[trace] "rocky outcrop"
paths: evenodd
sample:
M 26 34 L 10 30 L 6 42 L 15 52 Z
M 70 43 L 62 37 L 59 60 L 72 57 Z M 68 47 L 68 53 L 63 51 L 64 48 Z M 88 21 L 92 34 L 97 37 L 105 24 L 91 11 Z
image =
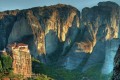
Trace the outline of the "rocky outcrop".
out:
M 88 29 L 84 30 L 86 31 L 84 35 L 83 40 L 87 40 L 87 39 L 89 40 L 93 43 L 95 44 L 93 44 L 94 46 L 97 41 L 104 41 L 109 40 L 114 38 L 118 38 L 119 26 L 119 16 L 118 11 L 120 10 L 115 8 L 117 7 L 110 5 L 109 6 L 109 2 L 104 2 L 103 4 L 106 4 L 107 5 L 102 5 L 102 4 L 102 3 L 97 4 L 99 5 L 91 8 L 84 8 L 82 12 L 82 18 L 83 26 L 84 26 Z M 119 7 L 117 4 L 115 5 Z
M 117 3 L 109 2 L 110 1 L 106 2 L 100 2 L 98 5 L 91 8 L 84 8 L 82 11 L 81 23 L 80 28 L 81 26 L 81 32 L 84 34 L 80 34 L 80 38 L 78 42 L 77 40 L 77 48 L 74 44 L 71 49 L 68 53 L 67 57 L 72 54 L 72 56 L 68 57 L 73 61 L 70 61 L 69 61 L 68 65 L 64 66 L 68 69 L 70 69 L 66 66 L 70 66 L 72 70 L 73 69 L 76 67 L 73 65 L 76 65 L 76 66 L 81 64 L 81 60 L 83 60 L 83 58 L 75 58 L 73 55 L 76 55 L 75 51 L 79 52 L 76 54 L 87 53 L 91 53 L 91 54 L 83 67 L 82 72 L 86 71 L 86 70 L 95 65 L 99 64 L 103 64 L 103 66 L 101 72 L 101 73 L 106 74 L 110 74 L 108 73 L 112 72 L 113 66 L 113 59 L 116 53 L 119 42 L 119 39 L 116 38 L 119 38 L 119 16 L 120 11 L 119 9 L 119 5 L 115 4 Z M 67 64 L 68 61 L 67 58 L 65 62 L 64 60 L 64 64 Z M 75 60 L 77 61 L 72 60 L 70 57 L 77 59 Z M 76 62 L 79 61 L 79 63 L 77 64 L 75 62 Z M 74 61 L 74 62 L 75 63 L 71 62 Z M 74 52 L 73 50 L 74 47 Z M 74 66 L 71 66 L 72 65 Z
M 32 56 L 38 59 L 40 59 L 41 62 L 48 63 L 53 59 L 55 58 L 55 62 L 60 66 L 64 66 L 65 68 L 70 70 L 74 69 L 80 65 L 84 63 L 82 71 L 84 72 L 85 71 L 94 65 L 95 65 L 102 62 L 103 63 L 103 67 L 101 71 L 102 73 L 107 74 L 111 72 L 111 70 L 107 71 L 106 67 L 109 67 L 109 70 L 113 68 L 112 62 L 115 54 L 116 49 L 117 45 L 118 47 L 119 39 L 116 38 L 120 38 L 120 30 L 119 26 L 120 22 L 119 17 L 120 19 L 120 10 L 119 5 L 113 2 L 100 2 L 98 5 L 91 8 L 85 8 L 83 9 L 81 15 L 80 13 L 77 9 L 71 6 L 67 5 L 60 4 L 46 7 L 39 7 L 23 10 L 8 11 L 0 13 L 0 41 L 0 49 L 3 49 L 8 43 L 10 44 L 16 41 L 16 42 L 20 42 L 28 44 Z M 110 44 L 112 46 L 114 46 L 109 48 Z
M 42 54 L 48 54 L 48 55 L 56 50 L 59 45 L 58 46 L 58 42 L 63 42 L 67 43 L 68 41 L 66 40 L 71 39 L 69 40 L 74 41 L 77 34 L 77 30 L 79 29 L 80 23 L 80 14 L 78 10 L 73 7 L 69 6 L 70 5 L 66 5 L 58 4 L 60 5 L 56 5 L 48 7 L 38 7 L 30 9 L 19 11 L 18 11 L 17 15 L 14 15 L 15 19 L 13 22 L 7 21 L 8 22 L 14 24 L 12 25 L 11 26 L 11 31 L 9 31 L 9 37 L 7 34 L 7 40 L 6 37 L 5 35 L 5 40 L 1 40 L 6 42 L 2 43 L 4 42 L 1 43 L 2 48 L 1 49 L 5 47 L 5 44 L 10 43 L 8 44 L 15 42 L 15 41 L 20 42 L 24 42 L 30 45 L 31 54 L 35 57 Z M 1 22 L 1 28 L 2 28 L 7 24 L 3 22 Z M 5 34 L 8 31 L 4 30 L 2 34 L 6 35 Z M 4 20 L 2 17 L 0 21 Z M 3 35 L 0 36 L 4 39 Z M 2 12 L 5 14 L 6 14 L 6 12 Z M 4 28 L 7 29 L 8 27 Z M 5 15 L 2 16 L 5 17 Z M 9 23 L 8 25 L 10 26 Z M 9 18 L 9 15 L 8 16 Z M 26 37 L 28 38 L 25 38 Z
M 102 68 L 101 69 L 101 73 L 104 74 L 108 74 L 112 72 L 113 70 L 113 64 L 115 55 L 117 51 L 117 49 L 120 43 L 120 39 L 114 39 L 112 40 L 108 40 L 104 42 L 99 41 L 99 43 L 98 41 L 94 48 L 92 53 L 88 60 L 83 69 L 83 72 L 87 70 L 89 68 L 96 65 L 97 64 L 103 64 Z
M 119 38 L 118 40 L 120 33 L 119 35 L 119 20 L 120 22 L 119 17 L 120 17 L 119 15 L 120 11 L 119 9 L 119 5 L 115 4 L 117 3 L 109 2 L 110 1 L 106 2 L 101 2 L 96 6 L 91 8 L 87 8 L 83 9 L 83 13 L 82 11 L 83 16 L 83 20 L 84 24 L 88 29 L 88 31 L 84 33 L 86 34 L 83 39 L 83 40 L 88 39 L 93 41 L 90 42 L 95 43 L 93 47 L 95 48 L 91 48 L 92 50 L 91 55 L 88 60 L 86 64 L 83 69 L 83 71 L 87 70 L 87 68 L 100 63 L 103 62 L 103 66 L 101 72 L 104 74 L 108 74 L 112 72 L 113 66 L 113 60 L 116 53 L 119 42 Z M 90 37 L 91 35 L 94 37 Z M 88 36 L 89 34 L 90 36 Z

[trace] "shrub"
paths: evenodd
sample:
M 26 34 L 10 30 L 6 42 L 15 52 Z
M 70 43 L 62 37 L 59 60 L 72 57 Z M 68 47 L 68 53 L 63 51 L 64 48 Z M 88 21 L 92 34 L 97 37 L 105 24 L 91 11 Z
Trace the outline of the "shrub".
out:
M 9 71 L 11 68 L 12 70 L 12 60 L 10 56 L 1 56 L 2 67 L 4 72 Z
M 47 67 L 42 63 L 40 63 L 40 61 L 33 58 L 32 59 L 32 72 L 37 73 L 46 74 L 47 70 Z

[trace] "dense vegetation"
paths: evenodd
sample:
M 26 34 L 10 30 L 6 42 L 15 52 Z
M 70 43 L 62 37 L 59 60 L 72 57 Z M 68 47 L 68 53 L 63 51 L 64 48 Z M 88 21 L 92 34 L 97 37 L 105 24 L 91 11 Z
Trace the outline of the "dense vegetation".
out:
M 51 78 L 46 75 L 42 74 L 38 74 L 40 75 L 36 75 L 36 77 L 28 78 L 28 80 L 55 80 Z
M 10 56 L 0 56 L 0 72 L 7 73 L 9 73 L 10 70 L 12 70 L 12 60 Z
M 87 70 L 86 72 L 82 73 L 81 73 L 80 69 L 81 71 L 81 64 L 77 69 L 70 71 L 65 69 L 61 67 L 49 66 L 47 64 L 47 66 L 41 63 L 40 62 L 40 61 L 33 58 L 32 59 L 32 69 L 33 73 L 37 74 L 36 75 L 35 77 L 29 78 L 27 79 L 30 80 L 53 80 L 55 79 L 56 80 L 89 80 L 87 79 L 94 80 L 108 80 L 112 74 L 112 73 L 108 75 L 105 75 L 101 74 L 101 70 L 100 72 L 102 65 L 102 63 L 94 66 Z M 24 79 L 24 77 L 19 75 L 14 75 L 12 72 L 13 68 L 12 70 L 12 60 L 10 56 L 1 56 L 0 59 L 0 78 L 7 78 L 5 77 L 11 78 L 15 78 L 22 79 L 20 78 Z M 51 78 L 49 77 L 53 77 Z M 53 79 L 52 78 L 53 78 L 55 78 Z
M 47 68 L 44 64 L 40 63 L 40 61 L 33 58 L 32 59 L 32 72 L 36 74 L 36 77 L 32 78 L 29 78 L 29 80 L 55 80 L 51 78 L 44 74 L 47 74 L 48 69 Z
M 82 73 L 81 70 L 81 65 L 76 69 L 71 71 L 64 69 L 66 68 L 51 66 L 46 65 L 48 66 L 46 66 L 38 61 L 34 61 L 32 66 L 33 68 L 33 72 L 47 75 L 50 77 L 51 77 L 57 80 L 107 80 L 111 77 L 112 73 L 108 75 L 101 74 L 102 63 L 94 66 L 87 70 L 86 72 Z
M 24 80 L 24 76 L 19 75 L 15 75 L 13 72 L 12 63 L 12 58 L 9 56 L 7 56 L 3 55 L 5 56 L 0 56 L 0 79 L 7 79 L 5 78 L 14 79 L 23 79 Z M 28 78 L 28 80 L 55 80 L 49 77 L 46 76 L 48 75 L 44 75 L 44 74 L 46 71 L 45 65 L 42 64 L 38 61 L 40 60 L 37 60 L 33 58 L 32 57 L 32 62 L 34 66 L 35 65 L 34 67 L 33 65 L 33 67 L 32 71 L 33 69 L 33 73 L 34 71 L 37 75 L 36 76 L 32 78 Z M 36 66 L 41 66 L 39 67 L 41 68 L 38 67 Z M 39 71 L 37 71 L 38 69 L 39 68 Z M 34 64 L 39 64 L 37 65 Z M 38 74 L 41 73 L 42 73 L 42 74 Z
M 40 63 L 40 61 L 33 58 L 32 59 L 32 72 L 37 74 L 41 73 L 39 74 L 46 74 L 47 70 L 47 68 L 44 64 Z
M 12 78 L 16 77 L 19 78 L 23 78 L 23 76 L 18 75 L 14 75 L 12 71 L 13 71 L 12 64 L 12 58 L 10 56 L 2 55 L 4 56 L 0 56 L 0 78 Z
M 10 56 L 2 55 L 4 56 L 0 56 L 0 78 L 15 78 L 19 79 L 24 78 L 23 76 L 19 75 L 14 75 L 13 73 L 12 62 L 12 58 Z

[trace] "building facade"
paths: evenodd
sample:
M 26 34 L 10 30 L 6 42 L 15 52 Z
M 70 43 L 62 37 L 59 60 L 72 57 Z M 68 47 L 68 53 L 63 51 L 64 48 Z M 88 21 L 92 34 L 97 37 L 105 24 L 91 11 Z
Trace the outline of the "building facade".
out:
M 32 65 L 30 52 L 28 48 L 28 45 L 22 43 L 16 44 L 18 43 L 13 43 L 15 44 L 9 45 L 7 47 L 7 51 L 6 49 L 7 53 L 9 53 L 12 58 L 13 63 L 12 61 L 13 73 L 15 74 L 19 74 L 24 76 L 25 77 L 31 77 L 32 71 Z

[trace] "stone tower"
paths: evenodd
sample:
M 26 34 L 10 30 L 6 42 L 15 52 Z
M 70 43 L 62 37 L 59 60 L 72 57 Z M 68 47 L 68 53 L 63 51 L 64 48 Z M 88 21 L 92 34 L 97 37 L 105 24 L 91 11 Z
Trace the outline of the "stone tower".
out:
M 32 65 L 31 61 L 31 57 L 28 47 L 28 45 L 21 43 L 17 44 L 15 43 L 11 45 L 8 45 L 7 48 L 7 53 L 9 53 L 11 55 L 12 59 L 13 63 L 12 61 L 13 73 L 15 74 L 19 74 L 24 76 L 25 77 L 31 77 L 32 71 L 32 66 L 30 65 Z

